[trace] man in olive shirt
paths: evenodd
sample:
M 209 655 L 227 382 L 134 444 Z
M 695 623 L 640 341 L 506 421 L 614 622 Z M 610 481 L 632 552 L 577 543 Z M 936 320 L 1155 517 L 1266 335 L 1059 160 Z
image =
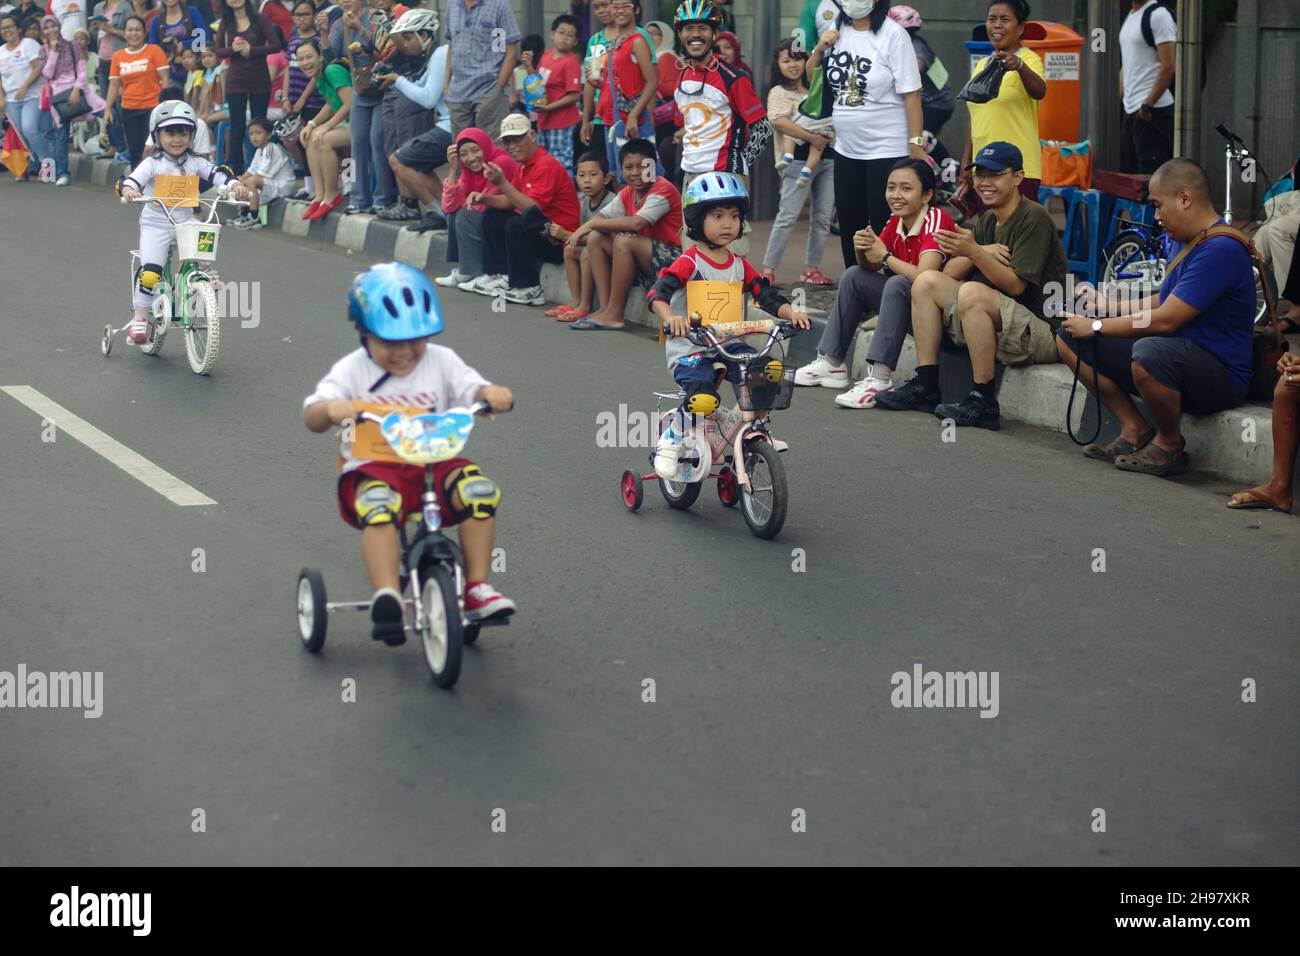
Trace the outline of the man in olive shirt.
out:
M 905 384 L 878 395 L 877 406 L 895 410 L 924 410 L 959 424 L 998 429 L 1001 420 L 995 393 L 995 360 L 1010 366 L 1058 361 L 1053 334 L 1057 319 L 1044 319 L 1044 288 L 1063 288 L 1068 265 L 1062 242 L 1045 208 L 1018 193 L 1025 172 L 1019 148 L 1005 142 L 992 142 L 981 149 L 973 164 L 975 187 L 988 210 L 972 230 L 937 231 L 937 241 L 949 260 L 942 272 L 923 272 L 912 286 L 912 330 L 917 350 L 917 376 Z M 938 384 L 940 343 L 944 334 L 969 350 L 975 389 L 960 403 L 941 404 Z

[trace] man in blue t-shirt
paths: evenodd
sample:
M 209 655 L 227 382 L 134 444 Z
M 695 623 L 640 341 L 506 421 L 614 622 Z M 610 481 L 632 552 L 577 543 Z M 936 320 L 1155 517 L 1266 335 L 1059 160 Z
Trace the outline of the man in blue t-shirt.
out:
M 1168 237 L 1165 254 L 1171 265 L 1157 295 L 1121 306 L 1088 296 L 1085 303 L 1102 318 L 1065 314 L 1058 335 L 1058 351 L 1064 363 L 1080 366 L 1079 378 L 1092 391 L 1094 373 L 1088 362 L 1097 364 L 1099 399 L 1121 424 L 1121 435 L 1108 445 L 1091 444 L 1084 449 L 1087 456 L 1112 462 L 1120 469 L 1165 477 L 1187 471 L 1190 461 L 1179 426 L 1181 412 L 1204 415 L 1232 408 L 1244 398 L 1251 379 L 1255 288 L 1251 256 L 1241 241 L 1231 236 L 1202 237 L 1204 232 L 1223 222 L 1211 201 L 1209 180 L 1203 168 L 1188 159 L 1172 159 L 1160 166 L 1149 182 L 1149 198 Z M 1156 421 L 1150 429 L 1130 397 L 1140 395 Z M 1078 363 L 1076 340 L 1095 339 L 1081 349 L 1086 362 Z

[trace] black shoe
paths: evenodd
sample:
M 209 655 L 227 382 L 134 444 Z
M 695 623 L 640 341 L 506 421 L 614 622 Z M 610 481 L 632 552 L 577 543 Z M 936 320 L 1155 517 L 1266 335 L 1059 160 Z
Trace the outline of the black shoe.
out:
M 928 394 L 917 376 L 902 385 L 877 394 L 876 399 L 876 407 L 891 410 L 915 410 L 933 414 L 942 397 L 936 393 Z
M 994 400 L 986 399 L 980 392 L 972 390 L 965 400 L 959 403 L 938 404 L 932 412 L 939 419 L 952 419 L 958 426 L 974 426 L 994 430 L 1000 429 L 1000 405 Z
M 404 623 L 404 608 L 399 595 L 391 589 L 382 589 L 375 597 L 371 606 L 372 638 L 376 640 L 382 640 L 389 646 L 400 646 L 406 642 Z
M 418 234 L 431 231 L 444 230 L 448 230 L 448 224 L 446 219 L 441 215 L 434 213 L 426 213 L 424 217 L 419 222 L 406 225 L 403 230 L 414 232 Z
M 418 207 L 415 203 L 399 202 L 381 211 L 377 215 L 379 219 L 387 221 L 412 222 L 420 219 L 420 212 Z

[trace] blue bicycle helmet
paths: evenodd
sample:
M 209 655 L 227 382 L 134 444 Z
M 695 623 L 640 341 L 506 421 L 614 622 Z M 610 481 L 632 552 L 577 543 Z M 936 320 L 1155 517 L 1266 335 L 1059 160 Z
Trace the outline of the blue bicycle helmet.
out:
M 697 241 L 704 240 L 702 225 L 705 214 L 711 207 L 719 205 L 735 205 L 739 207 L 742 223 L 749 213 L 749 197 L 745 185 L 735 174 L 726 172 L 708 172 L 695 178 L 687 188 L 682 200 L 682 211 L 688 237 Z
M 381 339 L 392 341 L 403 341 L 428 337 L 442 332 L 444 325 L 441 307 L 432 284 L 424 273 L 408 264 L 394 262 L 377 264 L 355 278 L 348 292 L 348 313 L 359 332 L 372 334 Z

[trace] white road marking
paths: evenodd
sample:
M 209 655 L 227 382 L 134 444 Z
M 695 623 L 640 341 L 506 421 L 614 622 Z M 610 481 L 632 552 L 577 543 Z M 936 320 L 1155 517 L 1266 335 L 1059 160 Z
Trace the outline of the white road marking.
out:
M 184 506 L 200 506 L 213 505 L 218 503 L 127 447 L 31 387 L 30 386 L 0 386 L 0 390 L 54 424 L 59 431 L 70 436 L 177 505 Z

